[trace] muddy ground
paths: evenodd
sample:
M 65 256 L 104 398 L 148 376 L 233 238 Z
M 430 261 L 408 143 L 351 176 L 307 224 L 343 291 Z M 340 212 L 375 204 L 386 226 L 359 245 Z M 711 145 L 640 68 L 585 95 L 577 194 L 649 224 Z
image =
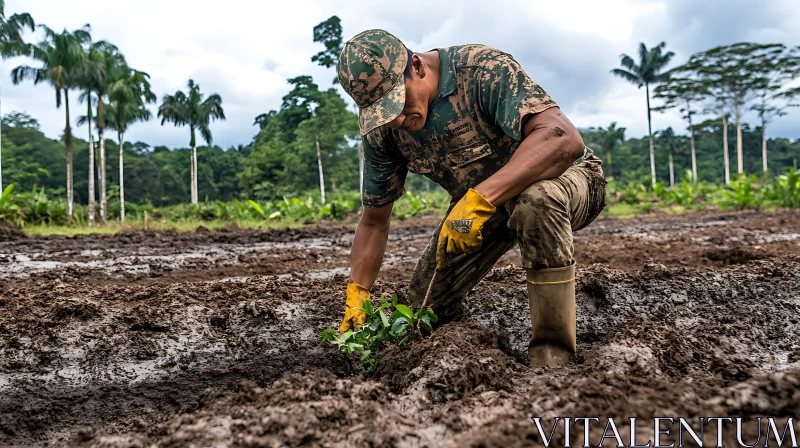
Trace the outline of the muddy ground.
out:
M 758 436 L 755 417 L 774 417 L 781 425 L 800 410 L 800 214 L 796 212 L 764 213 L 708 213 L 626 220 L 600 219 L 576 235 L 579 352 L 568 368 L 535 371 L 526 365 L 525 347 L 530 331 L 524 277 L 516 250 L 508 253 L 468 297 L 466 320 L 441 327 L 429 339 L 383 352 L 375 378 L 362 378 L 352 360 L 319 343 L 319 330 L 339 325 L 353 224 L 332 224 L 287 230 L 252 231 L 232 227 L 219 231 L 139 232 L 110 236 L 28 238 L 5 228 L 0 234 L 0 446 L 159 447 L 399 446 L 484 447 L 543 446 L 532 416 L 543 417 L 549 431 L 555 416 L 598 417 L 602 423 L 592 427 L 592 445 L 596 445 L 609 416 L 619 424 L 633 416 L 649 422 L 653 416 L 682 417 L 697 423 L 699 417 L 745 417 L 745 441 L 752 444 Z M 400 223 L 393 228 L 386 263 L 373 294 L 398 294 L 402 302 L 414 264 L 439 219 L 433 216 Z M 583 426 L 572 428 L 573 445 L 583 445 Z M 713 447 L 716 430 L 712 425 L 703 438 Z M 724 432 L 725 443 L 736 444 L 735 430 Z M 643 444 L 652 436 L 645 428 L 636 430 Z

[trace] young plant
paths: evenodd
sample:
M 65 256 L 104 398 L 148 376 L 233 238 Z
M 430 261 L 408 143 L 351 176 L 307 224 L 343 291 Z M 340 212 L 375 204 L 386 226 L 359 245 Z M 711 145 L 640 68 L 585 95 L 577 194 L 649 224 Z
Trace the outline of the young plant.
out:
M 16 198 L 13 192 L 14 188 L 14 184 L 9 184 L 0 195 L 0 222 L 5 222 L 14 224 L 18 222 L 23 216 L 20 206 L 16 202 Z
M 761 205 L 761 195 L 757 195 L 755 183 L 757 179 L 755 175 L 747 176 L 741 175 L 739 179 L 731 181 L 731 185 L 720 192 L 717 204 L 723 208 L 733 208 L 739 210 L 743 210 L 747 208 L 753 208 L 758 209 Z
M 366 375 L 370 375 L 374 372 L 377 362 L 379 351 L 389 344 L 404 345 L 416 338 L 421 337 L 423 325 L 431 334 L 433 330 L 432 323 L 437 322 L 438 318 L 432 311 L 422 308 L 415 310 L 405 305 L 397 303 L 397 296 L 392 294 L 391 303 L 382 295 L 380 299 L 381 305 L 374 309 L 370 301 L 365 301 L 361 309 L 367 316 L 363 325 L 354 330 L 350 330 L 340 335 L 335 329 L 326 329 L 321 332 L 321 343 L 327 342 L 335 346 L 344 353 L 355 353 L 359 355 L 359 360 L 362 370 Z M 390 308 L 394 310 L 389 314 Z

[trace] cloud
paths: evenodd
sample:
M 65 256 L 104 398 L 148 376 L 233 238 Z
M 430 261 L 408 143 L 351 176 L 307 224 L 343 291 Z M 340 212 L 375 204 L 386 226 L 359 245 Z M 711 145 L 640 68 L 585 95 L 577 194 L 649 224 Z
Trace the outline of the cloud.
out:
M 91 22 L 93 38 L 112 41 L 123 51 L 131 65 L 150 74 L 153 86 L 159 97 L 183 88 L 190 77 L 200 84 L 205 93 L 221 93 L 228 120 L 211 124 L 215 142 L 223 147 L 249 143 L 257 129 L 252 124 L 254 116 L 279 107 L 283 95 L 289 91 L 286 79 L 309 73 L 323 89 L 331 86 L 335 70 L 318 67 L 309 58 L 323 48 L 312 40 L 312 27 L 334 14 L 342 19 L 344 39 L 368 28 L 388 29 L 416 51 L 467 43 L 483 43 L 513 54 L 532 78 L 543 86 L 556 100 L 576 126 L 607 126 L 612 120 L 627 128 L 630 137 L 647 134 L 644 91 L 608 74 L 619 65 L 619 53 L 634 54 L 640 41 L 652 46 L 665 40 L 679 63 L 697 51 L 746 39 L 800 45 L 800 11 L 795 0 L 705 2 L 694 0 L 646 0 L 568 1 L 516 0 L 497 3 L 474 0 L 455 2 L 416 0 L 378 3 L 371 7 L 347 1 L 295 0 L 286 8 L 267 1 L 231 0 L 208 7 L 191 0 L 140 0 L 134 10 L 119 2 L 66 2 L 59 0 L 6 0 L 6 12 L 29 11 L 37 21 L 58 29 L 74 29 Z M 63 111 L 55 109 L 53 89 L 30 84 L 11 86 L 6 75 L 2 77 L 3 111 L 26 110 L 40 120 L 44 132 L 56 139 L 64 129 Z M 132 127 L 127 139 L 174 147 L 188 144 L 188 129 L 162 126 L 157 119 Z M 773 123 L 769 134 L 800 138 L 800 128 L 792 125 L 800 111 L 792 111 L 789 116 Z M 669 126 L 683 130 L 684 125 L 677 112 L 653 115 L 654 130 Z M 0 72 L 7 73 L 24 59 L 0 61 Z M 70 104 L 75 117 L 84 108 L 75 101 Z M 745 120 L 755 123 L 755 117 L 749 114 Z

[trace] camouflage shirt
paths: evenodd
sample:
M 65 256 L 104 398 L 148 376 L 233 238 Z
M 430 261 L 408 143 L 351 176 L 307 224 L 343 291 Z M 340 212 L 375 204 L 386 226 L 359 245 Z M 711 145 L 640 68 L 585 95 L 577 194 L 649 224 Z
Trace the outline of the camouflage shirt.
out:
M 404 184 L 408 171 L 424 175 L 443 187 L 454 198 L 460 198 L 470 189 L 488 178 L 507 163 L 523 139 L 522 132 L 523 120 L 527 115 L 541 112 L 557 105 L 541 87 L 531 80 L 511 55 L 483 45 L 466 45 L 438 49 L 440 60 L 440 80 L 436 98 L 430 107 L 424 128 L 416 133 L 382 126 L 368 133 L 362 141 L 365 161 L 363 202 L 365 207 L 383 207 L 404 195 Z

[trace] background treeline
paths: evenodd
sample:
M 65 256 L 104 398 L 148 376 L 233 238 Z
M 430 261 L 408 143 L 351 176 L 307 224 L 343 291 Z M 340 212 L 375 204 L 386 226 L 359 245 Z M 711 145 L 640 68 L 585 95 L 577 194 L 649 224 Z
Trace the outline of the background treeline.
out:
M 299 196 L 318 188 L 319 177 L 313 137 L 300 133 L 300 139 L 288 131 L 309 118 L 295 124 L 287 119 L 301 114 L 278 113 L 272 116 L 250 144 L 226 149 L 215 146 L 197 147 L 199 200 L 254 199 L 260 201 Z M 3 161 L 5 182 L 16 184 L 16 191 L 29 191 L 35 187 L 45 187 L 50 198 L 63 198 L 66 179 L 64 142 L 47 138 L 38 128 L 38 123 L 26 114 L 12 113 L 3 117 Z M 170 149 L 141 142 L 124 142 L 126 200 L 139 204 L 149 203 L 158 206 L 189 202 L 190 148 Z M 330 191 L 344 190 L 354 191 L 359 189 L 359 167 L 357 143 L 352 143 L 343 137 L 337 142 L 338 132 L 325 132 L 330 128 L 320 127 L 321 145 L 332 141 L 333 151 L 326 151 L 326 185 Z M 625 139 L 613 150 L 613 178 L 620 184 L 637 183 L 648 184 L 650 179 L 648 141 L 646 137 L 639 139 Z M 698 178 L 715 183 L 724 183 L 722 158 L 722 130 L 720 125 L 697 130 L 696 135 Z M 800 157 L 800 140 L 768 139 L 771 172 L 778 174 L 795 165 Z M 88 186 L 88 143 L 76 137 L 74 157 L 76 203 L 87 203 Z M 745 123 L 743 130 L 745 172 L 756 173 L 761 170 L 761 133 L 758 127 L 752 129 Z M 679 181 L 691 167 L 688 151 L 688 136 L 675 136 L 679 151 L 674 155 L 675 173 Z M 109 139 L 105 144 L 109 150 L 107 172 L 110 196 L 114 197 L 119 175 L 117 168 L 118 144 Z M 668 153 L 656 137 L 656 167 L 658 179 L 669 179 Z M 407 186 L 413 192 L 439 189 L 436 185 L 421 176 L 411 176 Z M 581 129 L 585 140 L 602 159 L 608 159 L 602 146 L 591 143 L 598 138 L 596 129 Z M 335 111 L 343 115 L 349 113 L 342 102 Z M 728 127 L 730 141 L 735 141 L 735 128 Z M 314 129 L 312 121 L 303 129 Z

